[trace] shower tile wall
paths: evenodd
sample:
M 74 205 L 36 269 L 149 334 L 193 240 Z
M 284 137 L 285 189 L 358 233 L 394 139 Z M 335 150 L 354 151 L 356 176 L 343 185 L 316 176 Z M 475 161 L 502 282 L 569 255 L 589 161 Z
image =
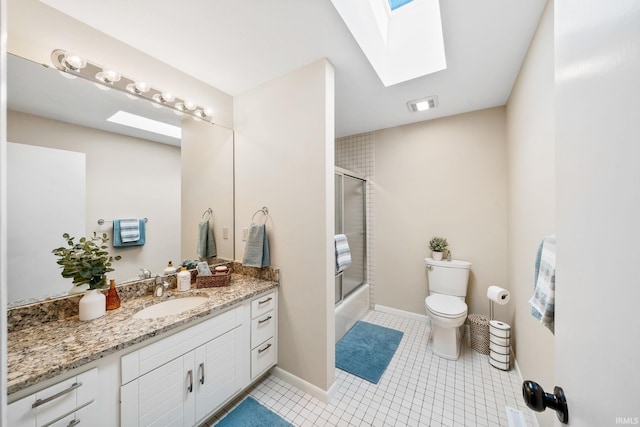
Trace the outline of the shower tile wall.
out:
M 375 304 L 375 293 L 374 256 L 374 244 L 375 240 L 374 231 L 375 218 L 374 209 L 374 198 L 373 183 L 375 179 L 375 132 L 365 133 L 336 139 L 335 144 L 335 165 L 353 172 L 356 172 L 364 175 L 368 181 L 366 191 L 367 204 L 366 209 L 368 223 L 367 226 L 367 255 L 366 272 L 371 291 L 371 309 Z

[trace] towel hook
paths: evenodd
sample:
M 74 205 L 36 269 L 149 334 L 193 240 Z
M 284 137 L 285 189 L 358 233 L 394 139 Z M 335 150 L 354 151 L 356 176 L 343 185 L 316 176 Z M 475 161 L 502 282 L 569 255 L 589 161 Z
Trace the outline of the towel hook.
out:
M 262 213 L 264 215 L 265 219 L 265 225 L 269 216 L 268 208 L 265 206 L 263 206 L 263 207 L 255 212 L 252 217 L 252 223 L 255 217 L 258 213 Z
M 207 220 L 211 217 L 212 213 L 212 209 L 211 208 L 207 208 L 207 209 L 203 214 L 201 218 L 203 219 L 201 220 L 205 220 L 205 216 L 208 215 Z

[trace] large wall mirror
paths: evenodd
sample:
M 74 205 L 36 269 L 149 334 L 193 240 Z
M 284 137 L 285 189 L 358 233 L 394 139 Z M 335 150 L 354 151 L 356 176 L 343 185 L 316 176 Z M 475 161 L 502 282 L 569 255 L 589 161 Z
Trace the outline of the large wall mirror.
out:
M 104 232 L 109 236 L 109 251 L 114 255 L 122 255 L 122 260 L 114 263 L 115 271 L 108 276 L 120 283 L 138 279 L 142 268 L 161 275 L 169 260 L 176 265 L 185 259 L 197 259 L 199 223 L 207 220 L 212 228 L 218 259 L 234 260 L 233 187 L 233 132 L 223 127 L 178 116 L 171 110 L 154 106 L 142 99 L 132 99 L 115 90 L 102 90 L 87 80 L 66 78 L 58 70 L 9 54 L 7 63 L 8 217 L 8 300 L 9 308 L 65 294 L 71 287 L 71 280 L 62 278 L 52 249 L 64 245 L 63 232 L 78 238 Z M 113 219 L 146 218 L 144 245 L 113 248 Z M 124 125 L 108 120 L 120 111 L 166 124 L 177 133 L 169 136 Z

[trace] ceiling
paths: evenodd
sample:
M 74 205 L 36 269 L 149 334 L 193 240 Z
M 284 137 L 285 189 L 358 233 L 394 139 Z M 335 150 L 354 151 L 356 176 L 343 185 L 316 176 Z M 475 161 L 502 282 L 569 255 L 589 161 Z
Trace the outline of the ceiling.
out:
M 233 96 L 322 58 L 328 58 L 335 68 L 336 137 L 344 136 L 492 107 L 505 105 L 547 0 L 447 0 L 440 3 L 447 69 L 388 87 L 384 86 L 340 17 L 330 0 L 192 0 L 180 2 L 174 0 L 108 1 L 41 0 L 45 3 Z M 435 109 L 414 113 L 407 108 L 407 101 L 436 94 L 439 106 Z

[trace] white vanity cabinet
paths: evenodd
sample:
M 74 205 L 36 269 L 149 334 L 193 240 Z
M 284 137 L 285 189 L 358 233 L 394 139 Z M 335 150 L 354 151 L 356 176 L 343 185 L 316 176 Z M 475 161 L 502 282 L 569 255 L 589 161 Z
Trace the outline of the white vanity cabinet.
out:
M 277 342 L 276 338 L 277 324 L 277 290 L 251 300 L 251 380 L 253 381 L 260 376 L 277 363 Z
M 98 369 L 94 368 L 86 372 L 60 382 L 14 402 L 8 405 L 7 418 L 8 426 L 15 427 L 45 427 L 54 426 L 58 427 L 85 426 L 93 426 L 100 425 L 100 416 L 96 400 L 98 393 L 99 380 L 98 375 Z
M 121 402 L 121 426 L 145 426 L 149 425 L 168 426 L 191 426 L 202 420 L 242 389 L 249 384 L 249 361 L 246 344 L 249 340 L 248 319 L 249 305 L 245 304 L 121 357 L 122 371 Z

